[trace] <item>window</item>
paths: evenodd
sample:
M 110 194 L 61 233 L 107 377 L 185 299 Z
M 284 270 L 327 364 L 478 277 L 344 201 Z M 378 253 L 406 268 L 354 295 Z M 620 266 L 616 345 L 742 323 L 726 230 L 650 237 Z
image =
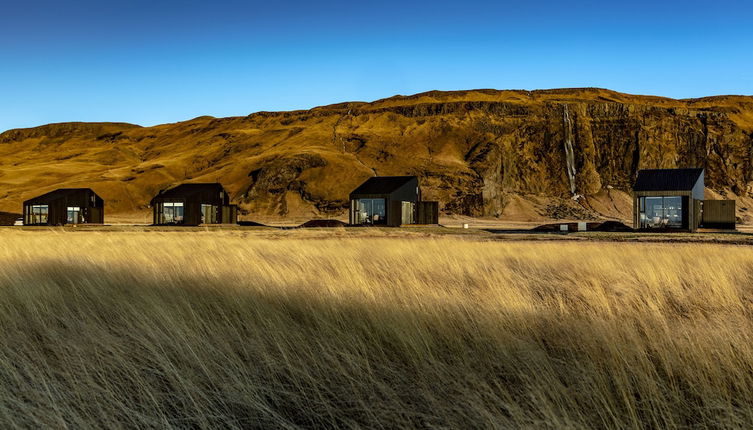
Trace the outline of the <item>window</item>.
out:
M 639 197 L 639 205 L 640 227 L 649 229 L 658 228 L 684 228 L 683 221 L 684 216 L 682 198 L 681 196 L 665 196 L 663 197 Z
M 67 220 L 66 220 L 68 224 L 77 224 L 82 222 L 81 217 L 81 211 L 80 207 L 67 207 Z
M 355 204 L 356 214 L 356 223 L 361 224 L 386 224 L 385 207 L 385 199 L 358 199 Z
M 177 224 L 182 223 L 184 218 L 184 204 L 181 202 L 163 202 L 161 210 L 161 223 L 168 224 L 174 223 Z
M 48 223 L 48 205 L 33 205 L 29 207 L 29 218 L 30 224 L 44 224 Z

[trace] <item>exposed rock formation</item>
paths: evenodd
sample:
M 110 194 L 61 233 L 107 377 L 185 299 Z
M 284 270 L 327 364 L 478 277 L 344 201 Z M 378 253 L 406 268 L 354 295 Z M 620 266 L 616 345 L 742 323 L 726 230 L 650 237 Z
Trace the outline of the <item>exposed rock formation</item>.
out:
M 398 96 L 370 103 L 346 103 L 293 112 L 261 112 L 244 117 L 224 118 L 201 117 L 189 121 L 146 128 L 125 124 L 53 124 L 30 129 L 13 130 L 0 134 L 0 210 L 17 212 L 22 200 L 58 187 L 91 186 L 107 201 L 109 213 L 143 210 L 153 193 L 184 181 L 220 181 L 251 215 L 300 216 L 335 216 L 346 210 L 348 192 L 371 175 L 419 175 L 427 198 L 439 200 L 444 213 L 506 217 L 516 208 L 529 211 L 532 218 L 568 213 L 628 217 L 625 197 L 614 197 L 629 189 L 638 168 L 705 166 L 708 191 L 741 198 L 740 211 L 746 210 L 748 196 L 753 190 L 753 97 L 732 96 L 687 100 L 628 95 L 600 89 L 566 89 L 525 92 L 486 90 L 424 93 L 412 96 Z

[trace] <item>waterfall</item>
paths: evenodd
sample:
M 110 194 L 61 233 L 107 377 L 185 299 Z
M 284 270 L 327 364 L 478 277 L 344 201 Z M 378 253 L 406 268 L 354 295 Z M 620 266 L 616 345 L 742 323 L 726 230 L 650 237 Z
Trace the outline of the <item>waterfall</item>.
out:
M 564 104 L 563 116 L 565 132 L 564 146 L 566 158 L 566 169 L 570 185 L 570 190 L 574 199 L 580 197 L 576 192 L 575 178 L 576 173 L 573 144 L 572 139 L 573 132 L 572 127 L 572 122 L 569 113 L 567 104 Z

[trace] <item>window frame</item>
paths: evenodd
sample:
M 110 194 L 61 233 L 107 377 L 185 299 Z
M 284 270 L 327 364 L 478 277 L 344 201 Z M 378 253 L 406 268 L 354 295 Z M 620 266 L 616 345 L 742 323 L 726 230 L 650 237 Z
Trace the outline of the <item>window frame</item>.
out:
M 185 202 L 179 201 L 168 201 L 159 203 L 160 224 L 180 224 L 184 223 L 185 219 Z M 171 209 L 170 221 L 169 221 L 166 212 L 167 207 Z M 178 208 L 180 208 L 180 213 L 179 220 L 175 210 Z
M 75 224 L 84 223 L 82 207 L 78 206 L 66 206 L 66 223 L 71 224 Z M 77 220 L 71 222 L 71 214 L 72 212 L 77 214 Z
M 640 196 L 638 204 L 639 206 L 639 221 L 641 229 L 660 229 L 664 228 L 673 229 L 682 229 L 684 221 L 686 217 L 685 211 L 690 210 L 684 206 L 683 196 L 679 195 L 672 195 L 670 196 Z M 653 220 L 658 217 L 660 226 L 651 226 Z M 659 200 L 658 204 L 655 202 L 649 203 L 648 199 Z M 649 209 L 655 213 L 652 217 L 648 212 Z M 673 205 L 669 209 L 668 205 Z M 671 214 L 669 212 L 676 212 Z
M 387 199 L 383 198 L 363 198 L 359 199 L 356 199 L 356 210 L 358 222 L 360 224 L 379 225 L 383 225 L 387 223 Z M 381 210 L 379 214 L 379 220 L 375 223 L 373 217 L 375 212 L 374 207 L 374 202 L 381 202 Z
M 35 204 L 30 206 L 30 217 L 32 225 L 37 224 L 49 224 L 49 205 Z M 44 215 L 44 220 L 42 220 L 42 215 Z

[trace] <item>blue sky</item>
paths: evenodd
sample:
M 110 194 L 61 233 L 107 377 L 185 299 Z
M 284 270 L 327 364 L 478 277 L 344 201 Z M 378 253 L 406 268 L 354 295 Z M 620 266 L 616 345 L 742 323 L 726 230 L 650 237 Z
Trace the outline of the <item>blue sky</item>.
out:
M 683 98 L 722 94 L 753 94 L 753 5 L 743 1 L 678 1 L 584 2 L 540 1 L 536 2 L 420 1 L 264 1 L 133 1 L 129 2 L 81 1 L 29 1 L 0 2 L 0 130 L 67 121 L 119 121 L 147 125 L 185 120 L 202 115 L 225 116 L 244 115 L 261 110 L 292 110 L 351 100 L 370 100 L 425 91 L 483 88 L 522 89 L 598 86 L 625 92 Z

